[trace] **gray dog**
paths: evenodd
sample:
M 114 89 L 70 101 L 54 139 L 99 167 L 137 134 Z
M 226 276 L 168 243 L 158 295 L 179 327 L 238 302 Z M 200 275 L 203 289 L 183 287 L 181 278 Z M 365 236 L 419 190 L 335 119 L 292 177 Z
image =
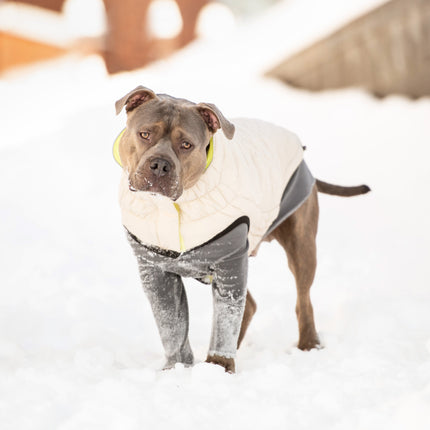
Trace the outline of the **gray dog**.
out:
M 298 348 L 308 350 L 319 346 L 319 340 L 315 327 L 310 292 L 316 269 L 316 238 L 318 218 L 317 191 L 346 197 L 363 194 L 370 190 L 367 186 L 345 187 L 333 185 L 314 179 L 303 159 L 303 146 L 294 134 L 278 126 L 254 119 L 227 120 L 215 105 L 204 103 L 197 104 L 155 92 L 140 86 L 116 102 L 117 115 L 125 106 L 127 113 L 127 125 L 115 142 L 113 154 L 124 170 L 120 186 L 120 205 L 128 239 L 137 258 L 142 285 L 150 302 L 166 354 L 166 369 L 178 363 L 192 366 L 194 359 L 188 337 L 188 307 L 182 277 L 191 277 L 212 286 L 213 300 L 213 325 L 207 361 L 223 366 L 228 372 L 235 372 L 235 355 L 256 310 L 256 304 L 246 287 L 249 255 L 256 255 L 260 242 L 276 239 L 286 251 L 289 266 L 296 280 L 297 294 L 296 310 L 299 328 Z

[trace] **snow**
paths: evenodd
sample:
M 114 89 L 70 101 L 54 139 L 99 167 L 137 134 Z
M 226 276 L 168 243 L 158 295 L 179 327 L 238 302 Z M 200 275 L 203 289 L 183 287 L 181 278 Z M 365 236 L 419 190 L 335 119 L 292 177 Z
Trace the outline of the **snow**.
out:
M 247 37 L 253 32 L 243 25 L 229 44 L 205 40 L 197 43 L 169 59 L 135 72 L 109 77 L 99 57 L 69 57 L 4 76 L 0 83 L 2 137 L 0 141 L 1 286 L 0 297 L 0 428 L 16 430 L 184 428 L 351 429 L 427 429 L 430 425 L 430 322 L 428 197 L 430 142 L 430 99 L 412 101 L 398 96 L 379 100 L 358 89 L 312 94 L 260 77 L 261 65 L 257 58 L 264 48 Z M 137 265 L 122 230 L 117 197 L 120 170 L 111 154 L 112 143 L 125 122 L 124 114 L 114 117 L 114 101 L 139 84 L 180 97 L 216 103 L 227 117 L 251 116 L 281 124 L 298 134 L 307 148 L 306 161 L 317 178 L 342 184 L 368 183 L 373 189 L 369 195 L 348 199 L 320 195 L 317 275 L 312 290 L 316 323 L 324 348 L 308 352 L 298 351 L 294 283 L 281 248 L 275 244 L 263 244 L 257 258 L 251 259 L 248 285 L 259 307 L 236 360 L 237 374 L 225 374 L 221 368 L 204 363 L 210 336 L 212 303 L 210 288 L 193 281 L 186 281 L 190 310 L 190 338 L 197 364 L 193 367 L 159 371 L 165 359 L 149 305 L 140 287 Z M 282 20 L 271 13 L 274 29 Z

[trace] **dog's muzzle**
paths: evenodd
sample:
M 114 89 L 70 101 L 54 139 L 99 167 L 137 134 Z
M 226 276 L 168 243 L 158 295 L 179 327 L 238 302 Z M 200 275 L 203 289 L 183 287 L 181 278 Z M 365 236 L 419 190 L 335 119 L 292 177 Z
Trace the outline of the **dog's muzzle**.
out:
M 171 160 L 166 157 L 156 156 L 150 158 L 144 162 L 143 166 L 138 169 L 135 173 L 130 175 L 129 180 L 129 187 L 130 191 L 145 191 L 160 194 L 173 200 L 176 200 L 182 193 L 178 177 L 175 166 L 172 160 Z

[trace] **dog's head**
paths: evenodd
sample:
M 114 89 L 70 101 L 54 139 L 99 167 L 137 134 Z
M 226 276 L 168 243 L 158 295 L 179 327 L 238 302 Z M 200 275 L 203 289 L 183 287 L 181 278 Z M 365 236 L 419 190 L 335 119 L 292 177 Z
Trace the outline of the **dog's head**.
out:
M 205 170 L 208 150 L 211 137 L 220 127 L 228 139 L 232 139 L 235 130 L 234 125 L 227 120 L 215 105 L 205 103 L 197 104 L 183 99 L 179 99 L 163 94 L 156 94 L 147 88 L 139 86 L 116 102 L 115 107 L 118 115 L 125 105 L 127 116 L 127 126 L 120 140 L 118 149 L 122 165 L 129 175 L 130 191 L 146 191 L 160 194 L 175 200 L 179 198 L 185 189 L 192 187 L 198 180 Z

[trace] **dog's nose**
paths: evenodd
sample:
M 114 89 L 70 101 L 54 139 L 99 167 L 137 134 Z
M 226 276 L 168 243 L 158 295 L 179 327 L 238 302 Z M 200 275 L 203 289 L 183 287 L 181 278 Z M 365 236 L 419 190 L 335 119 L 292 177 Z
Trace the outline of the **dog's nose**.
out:
M 171 164 L 168 160 L 161 158 L 155 158 L 151 160 L 150 164 L 150 168 L 153 173 L 154 174 L 158 177 L 164 176 L 170 172 L 172 168 Z

